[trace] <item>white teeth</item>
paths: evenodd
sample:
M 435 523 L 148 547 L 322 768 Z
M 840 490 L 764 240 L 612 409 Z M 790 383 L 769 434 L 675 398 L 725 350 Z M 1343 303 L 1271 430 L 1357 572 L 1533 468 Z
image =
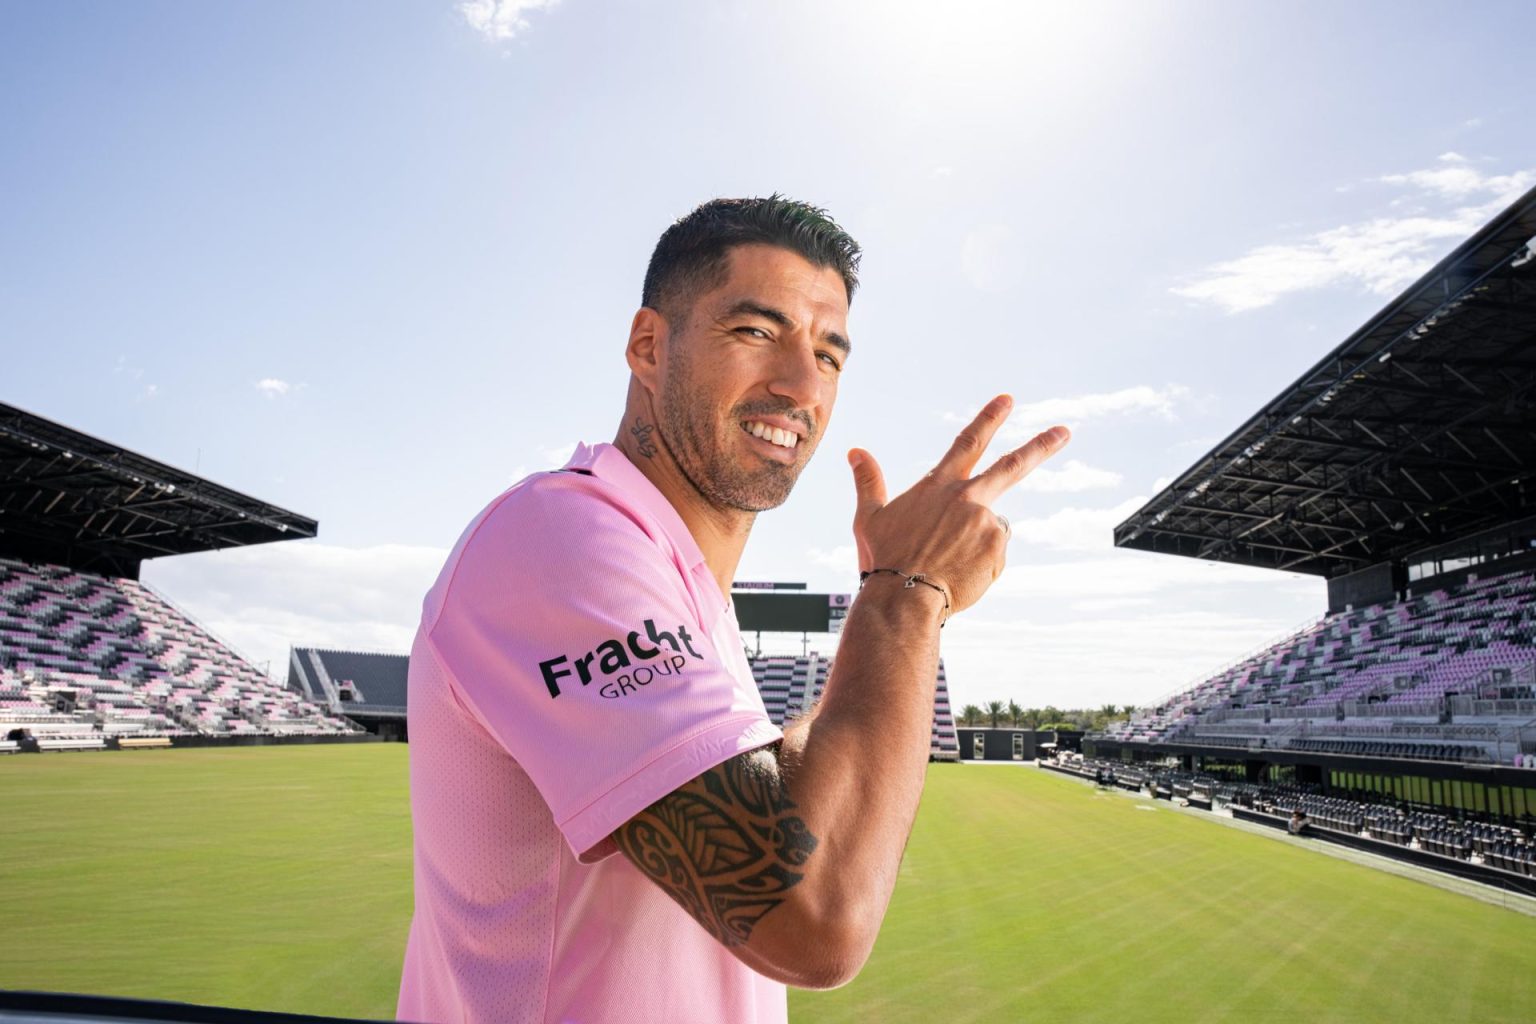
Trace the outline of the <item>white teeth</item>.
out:
M 756 421 L 750 421 L 743 424 L 745 429 L 754 436 L 779 446 L 789 448 L 793 448 L 797 446 L 799 438 L 794 432 L 778 428 Z

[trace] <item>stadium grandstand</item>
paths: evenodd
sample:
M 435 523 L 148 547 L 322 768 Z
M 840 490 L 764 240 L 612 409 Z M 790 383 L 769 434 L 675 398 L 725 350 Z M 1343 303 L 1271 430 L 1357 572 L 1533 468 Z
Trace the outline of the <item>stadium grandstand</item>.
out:
M 809 711 L 820 698 L 830 674 L 834 657 L 811 649 L 812 644 L 827 650 L 834 649 L 842 618 L 851 602 L 848 594 L 806 594 L 803 584 L 736 584 L 732 599 L 742 633 L 753 638 L 753 646 L 745 652 L 769 717 L 780 727 Z M 288 690 L 335 716 L 343 716 L 388 739 L 407 739 L 406 706 L 409 655 L 296 647 L 290 651 Z M 942 660 L 937 673 L 931 756 L 935 760 L 954 761 L 961 757 Z
M 290 651 L 287 685 L 289 690 L 338 717 L 344 716 L 369 731 L 388 739 L 406 740 L 407 686 L 409 656 L 405 654 L 341 650 L 311 647 L 293 647 Z
M 138 580 L 140 565 L 148 558 L 315 536 L 316 522 L 9 405 L 0 404 L 0 752 L 126 748 L 284 737 L 339 737 L 360 734 L 360 728 L 281 687 L 159 592 Z
M 1328 610 L 1304 628 L 1087 739 L 1085 751 L 1120 762 L 1163 762 L 1191 770 L 1236 771 L 1250 785 L 1298 782 L 1312 800 L 1383 797 L 1435 827 L 1440 816 L 1531 824 L 1536 818 L 1536 450 L 1536 190 L 1530 191 L 1470 238 L 1115 530 L 1117 546 L 1317 575 L 1327 580 Z
M 835 661 L 835 646 L 843 618 L 851 604 L 851 594 L 806 594 L 802 583 L 734 583 L 732 601 L 742 633 L 754 637 L 754 646 L 748 653 L 752 671 L 770 718 L 781 727 L 811 710 L 823 692 Z M 959 761 L 960 753 L 944 665 L 941 658 L 937 673 L 930 756 L 935 761 Z M 811 649 L 812 643 L 834 653 L 822 653 Z M 801 649 L 798 654 L 786 649 L 797 643 Z
M 809 711 L 820 697 L 830 673 L 834 659 L 813 652 L 802 656 L 762 654 L 749 658 L 754 676 L 770 718 L 781 727 Z M 960 757 L 958 739 L 950 706 L 945 670 L 941 659 L 938 671 L 930 757 L 938 761 L 957 761 Z

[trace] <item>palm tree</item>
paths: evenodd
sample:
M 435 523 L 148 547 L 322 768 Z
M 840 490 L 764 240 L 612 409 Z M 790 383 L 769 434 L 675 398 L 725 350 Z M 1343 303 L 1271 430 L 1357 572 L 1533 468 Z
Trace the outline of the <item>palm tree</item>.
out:
M 1043 712 L 1038 708 L 1030 708 L 1025 711 L 1024 715 L 1024 719 L 1031 729 L 1037 731 L 1039 730 L 1043 719 Z
M 1004 711 L 1005 705 L 1000 701 L 991 701 L 986 706 L 986 711 L 991 721 L 991 727 L 995 729 L 999 727 L 1000 721 Z
M 1014 727 L 1020 727 L 1023 715 L 1023 710 L 1017 703 L 1010 699 L 1007 705 L 1007 712 Z
M 974 704 L 967 704 L 961 709 L 960 721 L 962 725 L 969 726 L 975 726 L 980 722 L 983 716 L 982 709 Z

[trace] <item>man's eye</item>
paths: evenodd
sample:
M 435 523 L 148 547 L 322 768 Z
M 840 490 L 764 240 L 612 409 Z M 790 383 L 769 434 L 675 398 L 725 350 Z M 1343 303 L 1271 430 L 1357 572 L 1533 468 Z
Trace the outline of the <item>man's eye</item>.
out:
M 823 360 L 832 368 L 839 371 L 841 370 L 841 363 L 835 357 L 828 353 L 824 352 L 818 354 L 818 357 Z
M 738 333 L 745 333 L 758 338 L 767 340 L 770 336 L 767 331 L 757 327 L 749 327 L 742 327 L 737 329 Z

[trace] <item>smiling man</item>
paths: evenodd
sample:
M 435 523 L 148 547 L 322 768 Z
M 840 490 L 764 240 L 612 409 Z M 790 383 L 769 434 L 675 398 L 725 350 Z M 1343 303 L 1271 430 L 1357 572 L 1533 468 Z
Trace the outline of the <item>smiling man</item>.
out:
M 849 453 L 858 501 L 854 529 L 864 584 L 846 620 L 831 678 L 817 708 L 780 731 L 763 710 L 729 604 L 729 586 L 757 513 L 783 504 L 826 429 L 850 347 L 846 319 L 857 281 L 858 245 L 819 209 L 775 197 L 708 202 L 666 230 L 654 251 L 625 352 L 631 375 L 622 422 L 614 443 L 579 447 L 565 468 L 525 479 L 493 502 L 465 530 L 426 600 L 410 663 L 409 706 L 416 899 L 398 1006 L 400 1019 L 439 1022 L 784 1022 L 786 984 L 829 988 L 853 978 L 868 956 L 887 906 L 922 789 L 929 748 L 940 626 L 979 598 L 1003 568 L 1008 526 L 988 505 L 1067 442 L 1065 428 L 1052 428 L 973 477 L 980 456 L 1011 407 L 1006 396 L 990 401 L 930 474 L 889 503 L 875 458 L 860 449 Z

